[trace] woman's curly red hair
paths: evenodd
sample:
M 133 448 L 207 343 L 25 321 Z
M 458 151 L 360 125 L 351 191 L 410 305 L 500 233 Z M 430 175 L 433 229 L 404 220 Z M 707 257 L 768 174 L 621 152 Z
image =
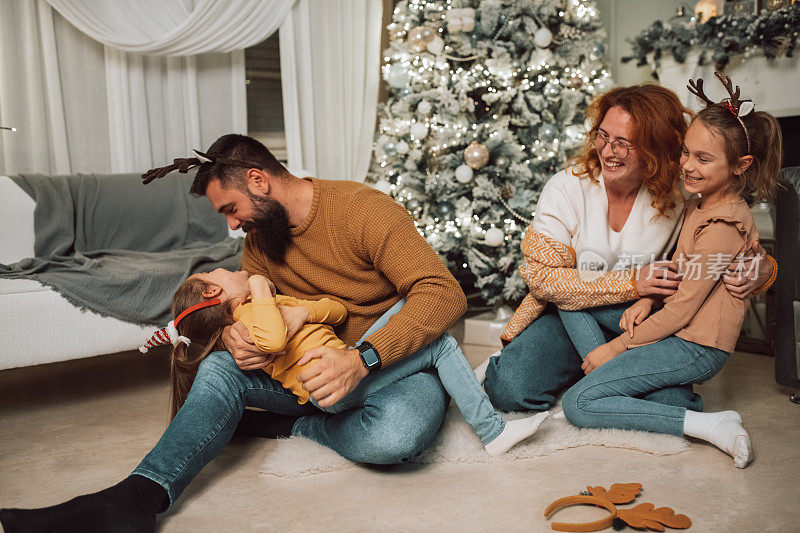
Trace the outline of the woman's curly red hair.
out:
M 632 117 L 633 129 L 631 141 L 642 157 L 644 172 L 643 180 L 653 198 L 652 206 L 662 216 L 673 210 L 681 198 L 678 190 L 681 150 L 687 127 L 686 114 L 691 118 L 692 112 L 682 105 L 677 95 L 671 90 L 652 84 L 644 84 L 635 86 L 615 88 L 597 97 L 587 108 L 586 116 L 591 125 L 587 135 L 587 139 L 598 130 L 599 126 L 609 109 L 619 106 Z M 574 175 L 598 181 L 601 168 L 598 152 L 588 141 L 572 162 Z

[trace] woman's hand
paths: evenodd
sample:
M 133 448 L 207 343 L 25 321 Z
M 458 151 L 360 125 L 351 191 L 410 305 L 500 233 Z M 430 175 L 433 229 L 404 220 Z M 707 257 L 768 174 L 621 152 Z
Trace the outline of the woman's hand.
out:
M 640 297 L 656 295 L 661 296 L 670 296 L 676 292 L 682 276 L 679 272 L 679 265 L 671 261 L 663 260 L 648 264 L 637 269 L 635 278 L 636 282 L 636 289 Z
M 625 350 L 619 350 L 612 345 L 612 343 L 606 343 L 591 351 L 584 360 L 581 367 L 585 374 L 588 374 L 612 359 L 624 351 Z
M 771 278 L 773 265 L 766 258 L 766 252 L 756 239 L 751 249 L 752 255 L 741 260 L 736 259 L 731 263 L 722 279 L 725 287 L 732 296 L 739 299 L 749 298 L 752 292 L 760 287 Z
M 619 323 L 619 327 L 623 332 L 627 331 L 632 339 L 634 335 L 634 327 L 638 325 L 648 317 L 652 310 L 654 304 L 654 300 L 648 296 L 639 300 L 625 310 Z

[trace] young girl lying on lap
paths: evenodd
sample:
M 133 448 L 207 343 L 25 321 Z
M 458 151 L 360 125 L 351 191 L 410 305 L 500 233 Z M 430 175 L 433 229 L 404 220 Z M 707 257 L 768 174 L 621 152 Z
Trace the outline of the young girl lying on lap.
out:
M 303 378 L 308 379 L 311 373 L 303 372 L 316 362 L 313 349 L 322 346 L 347 349 L 346 345 L 335 335 L 333 327 L 345 321 L 347 311 L 343 305 L 325 297 L 317 301 L 308 301 L 277 294 L 274 284 L 264 276 L 218 269 L 209 273 L 193 275 L 186 280 L 173 296 L 172 311 L 176 319 L 161 333 L 154 335 L 155 339 L 168 337 L 174 346 L 172 357 L 172 417 L 176 414 L 185 401 L 200 363 L 213 350 L 223 349 L 220 338 L 223 329 L 238 320 L 246 326 L 254 344 L 266 353 L 283 352 L 262 369 L 297 396 L 298 403 L 303 404 L 309 401 L 325 412 L 336 413 L 347 409 L 349 401 L 370 391 L 367 381 L 386 369 L 380 370 L 365 378 L 359 386 L 346 397 L 332 406 L 321 406 L 303 386 Z M 389 367 L 395 380 L 434 366 L 446 390 L 459 407 L 465 420 L 471 425 L 491 456 L 501 455 L 517 443 L 534 433 L 548 413 L 542 413 L 523 419 L 506 421 L 494 409 L 456 343 L 437 343 L 438 348 L 424 348 Z M 309 311 L 309 321 L 289 339 L 279 306 L 305 306 Z

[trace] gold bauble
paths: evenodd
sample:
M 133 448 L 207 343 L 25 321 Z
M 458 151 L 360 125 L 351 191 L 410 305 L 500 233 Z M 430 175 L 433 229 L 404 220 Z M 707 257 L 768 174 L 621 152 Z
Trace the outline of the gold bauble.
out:
M 407 42 L 410 47 L 416 51 L 421 51 L 425 49 L 428 43 L 432 41 L 436 35 L 434 31 L 429 26 L 417 26 L 408 31 Z
M 467 165 L 473 169 L 479 169 L 487 164 L 489 160 L 489 152 L 485 145 L 481 144 L 474 140 L 464 151 L 464 158 Z

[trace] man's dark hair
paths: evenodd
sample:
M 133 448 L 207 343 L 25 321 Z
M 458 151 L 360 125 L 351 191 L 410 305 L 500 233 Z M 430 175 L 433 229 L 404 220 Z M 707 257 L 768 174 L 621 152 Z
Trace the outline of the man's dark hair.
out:
M 253 168 L 257 168 L 272 176 L 282 178 L 289 176 L 288 171 L 263 144 L 251 137 L 237 134 L 228 134 L 217 139 L 206 152 L 209 156 L 233 159 L 250 163 Z M 246 180 L 246 168 L 242 166 L 219 163 L 205 163 L 200 166 L 190 189 L 190 193 L 195 196 L 204 196 L 209 180 L 218 179 L 224 188 L 235 188 L 244 192 L 248 192 Z

